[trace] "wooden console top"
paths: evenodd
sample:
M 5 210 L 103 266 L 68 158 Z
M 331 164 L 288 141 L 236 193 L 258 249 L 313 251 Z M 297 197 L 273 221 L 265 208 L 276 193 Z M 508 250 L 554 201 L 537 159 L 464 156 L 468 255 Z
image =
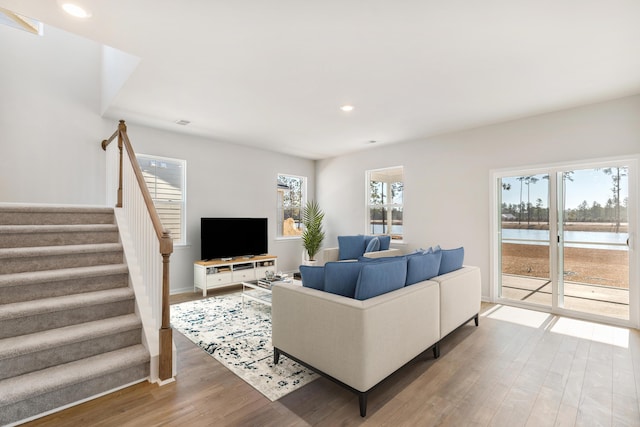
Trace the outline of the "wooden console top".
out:
M 230 260 L 225 260 L 217 259 L 205 261 L 201 260 L 194 263 L 203 266 L 227 265 L 231 264 L 240 263 L 255 262 L 271 260 L 277 259 L 277 256 L 266 254 L 268 255 L 259 255 L 251 257 L 235 257 Z

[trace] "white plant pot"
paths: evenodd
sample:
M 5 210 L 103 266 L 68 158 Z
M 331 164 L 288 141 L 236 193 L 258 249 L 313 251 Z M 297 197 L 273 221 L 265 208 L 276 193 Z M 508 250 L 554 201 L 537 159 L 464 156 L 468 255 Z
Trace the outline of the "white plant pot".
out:
M 302 265 L 313 266 L 318 265 L 318 260 L 310 260 L 306 251 L 307 250 L 303 250 L 302 253 Z

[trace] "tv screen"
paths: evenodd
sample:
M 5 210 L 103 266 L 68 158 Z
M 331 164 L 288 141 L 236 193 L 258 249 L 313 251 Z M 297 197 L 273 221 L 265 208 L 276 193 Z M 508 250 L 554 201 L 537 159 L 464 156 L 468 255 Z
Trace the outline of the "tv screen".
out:
M 233 257 L 246 256 L 252 256 L 264 254 L 268 253 L 268 235 L 267 218 L 201 218 L 201 259 L 204 260 Z

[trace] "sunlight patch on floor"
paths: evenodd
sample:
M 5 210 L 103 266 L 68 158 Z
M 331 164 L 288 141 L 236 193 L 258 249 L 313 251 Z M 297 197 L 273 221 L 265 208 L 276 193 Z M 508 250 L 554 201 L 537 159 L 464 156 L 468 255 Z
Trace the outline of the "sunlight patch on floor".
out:
M 482 316 L 497 320 L 505 321 L 517 324 L 534 328 L 540 328 L 553 317 L 550 314 L 531 310 L 507 306 L 497 305 L 497 306 L 485 312 Z
M 561 317 L 560 316 L 549 330 L 552 332 L 603 343 L 625 348 L 629 348 L 629 330 L 625 328 L 606 325 L 585 321 Z

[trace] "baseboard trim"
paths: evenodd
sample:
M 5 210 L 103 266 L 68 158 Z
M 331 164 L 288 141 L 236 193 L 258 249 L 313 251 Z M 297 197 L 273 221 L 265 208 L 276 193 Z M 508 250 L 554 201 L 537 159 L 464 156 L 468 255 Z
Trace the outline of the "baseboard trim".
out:
M 147 377 L 132 382 L 103 392 L 86 398 L 75 402 L 70 403 L 65 405 L 33 416 L 28 418 L 17 421 L 17 422 L 8 424 L 7 427 L 11 427 L 20 425 L 64 410 L 95 399 L 115 392 L 145 381 L 149 381 L 149 378 Z
M 170 295 L 174 295 L 183 293 L 194 292 L 200 292 L 201 294 L 201 290 L 194 291 L 193 285 L 189 287 L 182 288 L 176 289 L 174 288 L 170 289 Z

